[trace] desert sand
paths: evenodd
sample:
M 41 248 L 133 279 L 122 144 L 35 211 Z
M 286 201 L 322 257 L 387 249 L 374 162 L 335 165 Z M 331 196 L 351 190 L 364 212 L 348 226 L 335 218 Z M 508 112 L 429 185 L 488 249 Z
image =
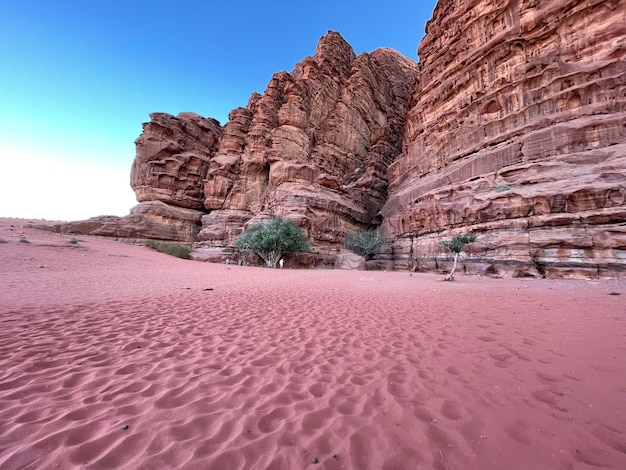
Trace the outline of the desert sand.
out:
M 0 219 L 0 316 L 0 469 L 17 469 L 386 469 L 508 469 L 626 469 L 626 281 L 602 281 L 478 278 L 459 275 L 454 283 L 441 282 L 442 276 L 396 272 L 272 269 L 185 261 L 141 247 L 93 237 L 82 237 L 73 245 L 69 237 L 22 226 L 28 221 Z

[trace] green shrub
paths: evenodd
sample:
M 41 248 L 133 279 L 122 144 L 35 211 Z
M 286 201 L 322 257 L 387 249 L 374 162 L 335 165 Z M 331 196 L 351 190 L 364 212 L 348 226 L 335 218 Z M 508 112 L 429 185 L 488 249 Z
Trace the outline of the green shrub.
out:
M 23 237 L 19 239 L 19 242 L 22 243 L 31 243 L 25 238 Z
M 76 245 L 79 241 L 75 238 L 71 238 L 68 242 L 68 243 Z
M 235 246 L 239 249 L 253 251 L 265 261 L 267 267 L 275 267 L 281 258 L 283 254 L 299 252 L 305 252 L 309 250 L 309 243 L 301 228 L 296 225 L 293 221 L 283 219 L 279 217 L 270 219 L 267 223 L 261 223 L 253 224 L 249 227 L 236 239 Z
M 156 250 L 163 253 L 178 257 L 182 259 L 189 259 L 189 254 L 193 251 L 192 248 L 183 245 L 172 243 L 153 241 L 155 240 L 148 240 L 144 242 L 145 246 Z
M 494 191 L 497 192 L 502 192 L 510 190 L 512 188 L 507 184 L 498 184 L 494 186 Z
M 7 240 L 6 240 L 2 238 L 0 238 L 0 243 L 8 243 Z
M 383 245 L 388 241 L 385 237 L 381 235 L 379 229 L 363 231 L 352 231 L 347 234 L 346 241 L 346 247 L 355 253 L 367 259 L 371 259 L 380 252 Z

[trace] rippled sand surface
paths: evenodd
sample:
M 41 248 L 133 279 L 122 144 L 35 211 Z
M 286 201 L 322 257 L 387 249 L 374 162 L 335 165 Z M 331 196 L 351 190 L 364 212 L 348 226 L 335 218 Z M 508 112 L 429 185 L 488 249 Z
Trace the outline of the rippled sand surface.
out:
M 626 469 L 626 282 L 617 281 L 500 280 L 459 276 L 455 283 L 443 283 L 438 276 L 391 272 L 275 270 L 184 261 L 143 248 L 84 236 L 75 247 L 66 237 L 22 227 L 24 221 L 0 220 L 0 285 L 0 469 L 88 468 L 93 469 L 442 469 Z M 31 243 L 18 242 L 21 235 Z

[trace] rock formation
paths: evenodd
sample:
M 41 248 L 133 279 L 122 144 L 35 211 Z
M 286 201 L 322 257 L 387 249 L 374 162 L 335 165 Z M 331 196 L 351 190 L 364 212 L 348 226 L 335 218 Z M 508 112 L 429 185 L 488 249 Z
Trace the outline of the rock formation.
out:
M 110 216 L 99 216 L 83 221 L 65 223 L 56 225 L 55 230 L 59 232 L 78 234 L 88 234 L 126 240 L 132 242 L 146 239 L 176 241 L 189 244 L 196 240 L 200 228 L 201 218 L 205 212 L 169 205 L 161 201 L 148 201 L 140 203 L 132 209 L 130 214 L 124 217 Z
M 143 124 L 143 132 L 136 141 L 136 157 L 131 168 L 131 184 L 139 204 L 131 210 L 129 215 L 122 217 L 102 216 L 83 221 L 61 224 L 55 229 L 68 233 L 89 234 L 130 240 L 143 239 L 168 240 L 189 243 L 194 242 L 201 227 L 201 218 L 205 213 L 204 206 L 203 181 L 207 173 L 210 159 L 214 154 L 222 128 L 215 119 L 204 118 L 194 113 L 181 113 L 177 116 L 161 113 L 151 113 L 149 122 Z
M 245 224 L 277 215 L 292 219 L 307 232 L 321 263 L 333 265 L 334 255 L 349 230 L 380 223 L 378 214 L 387 196 L 387 168 L 399 151 L 407 104 L 416 79 L 417 65 L 389 48 L 358 56 L 339 34 L 330 31 L 318 44 L 315 55 L 299 62 L 291 73 L 279 72 L 272 77 L 264 94 L 252 96 L 247 107 L 234 110 L 224 128 L 215 157 L 211 159 L 204 187 L 205 208 L 211 212 L 203 217 L 203 228 L 199 235 L 200 246 L 230 246 Z
M 366 259 L 358 254 L 345 250 L 343 250 L 337 254 L 335 260 L 334 269 L 347 269 L 351 270 L 355 269 L 364 270 L 366 267 Z
M 275 73 L 263 94 L 253 94 L 246 107 L 233 110 L 223 128 L 215 120 L 184 112 L 177 116 L 154 113 L 137 142 L 137 154 L 130 181 L 140 203 L 128 217 L 98 218 L 58 228 L 121 237 L 170 239 L 194 243 L 196 260 L 241 261 L 232 243 L 246 225 L 277 215 L 292 219 L 307 232 L 314 253 L 287 261 L 286 266 L 333 266 L 348 231 L 379 226 L 393 242 L 367 267 L 382 269 L 446 270 L 450 261 L 436 245 L 457 233 L 473 232 L 478 238 L 461 261 L 464 272 L 512 276 L 626 276 L 626 1 L 520 0 L 440 0 L 419 47 L 420 65 L 387 48 L 357 56 L 339 34 L 332 32 L 321 38 L 314 55 L 298 63 L 292 72 Z
M 138 202 L 153 201 L 161 201 L 169 205 L 192 209 L 203 209 L 204 196 L 201 184 L 207 173 L 210 160 L 217 148 L 217 142 L 222 130 L 217 120 L 204 118 L 194 113 L 180 113 L 177 117 L 164 113 L 151 113 L 151 120 L 143 125 L 143 132 L 135 142 L 137 151 L 131 172 L 131 186 L 135 192 Z
M 503 2 L 472 0 L 463 2 L 439 1 L 419 49 L 421 71 L 412 98 L 403 137 L 403 151 L 389 168 L 389 197 L 382 211 L 385 233 L 395 239 L 393 254 L 396 268 L 439 269 L 437 242 L 456 233 L 473 232 L 479 237 L 465 263 L 466 272 L 523 276 L 623 276 L 626 265 L 626 4 L 624 0 L 579 2 L 522 0 Z

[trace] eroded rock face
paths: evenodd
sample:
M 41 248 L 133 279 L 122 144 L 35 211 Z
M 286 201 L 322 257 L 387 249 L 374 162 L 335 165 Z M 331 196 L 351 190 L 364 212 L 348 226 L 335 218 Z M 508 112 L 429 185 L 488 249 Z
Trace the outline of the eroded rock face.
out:
M 139 138 L 130 181 L 141 204 L 126 218 L 84 221 L 81 230 L 118 237 L 157 238 L 196 242 L 198 259 L 223 262 L 243 260 L 232 246 L 246 226 L 278 215 L 293 220 L 306 231 L 314 253 L 285 259 L 287 267 L 332 267 L 349 231 L 379 226 L 394 243 L 365 266 L 369 269 L 448 270 L 452 260 L 438 249 L 439 240 L 472 231 L 478 238 L 462 256 L 460 269 L 468 273 L 510 276 L 583 277 L 626 277 L 626 5 L 623 0 L 577 2 L 572 0 L 439 1 L 419 49 L 420 66 L 387 48 L 357 56 L 338 33 L 330 32 L 319 41 L 315 54 L 298 63 L 293 71 L 274 74 L 263 94 L 253 94 L 246 107 L 233 110 L 223 129 L 216 121 L 185 112 L 177 116 L 155 113 Z
M 209 161 L 216 149 L 218 138 L 221 133 L 221 127 L 216 120 L 202 117 L 193 113 L 181 113 L 175 116 L 164 113 L 151 113 L 151 120 L 143 125 L 143 132 L 136 141 L 136 155 L 131 172 L 131 186 L 135 192 L 138 202 L 153 201 L 161 201 L 167 204 L 192 209 L 203 209 L 204 198 L 203 187 L 203 180 L 206 176 L 209 166 Z
M 366 262 L 365 258 L 355 253 L 348 251 L 342 250 L 337 256 L 335 260 L 334 269 L 359 270 L 365 270 L 366 266 Z
M 318 42 L 315 54 L 298 63 L 291 73 L 279 72 L 272 77 L 264 94 L 252 94 L 247 107 L 233 110 L 226 125 L 222 129 L 217 122 L 191 113 L 182 113 L 176 116 L 154 112 L 137 141 L 137 154 L 131 171 L 131 184 L 140 202 L 145 203 L 157 201 L 176 207 L 203 211 L 202 226 L 197 238 L 198 248 L 209 247 L 205 254 L 206 259 L 231 258 L 234 240 L 248 224 L 263 221 L 272 216 L 281 216 L 294 221 L 304 229 L 311 243 L 314 254 L 297 260 L 285 260 L 289 265 L 330 266 L 348 231 L 380 224 L 379 212 L 387 197 L 387 168 L 401 149 L 401 140 L 406 110 L 417 75 L 417 64 L 388 48 L 356 56 L 350 45 L 337 33 L 330 32 Z M 146 225 L 137 216 L 132 219 L 135 233 L 143 233 L 147 239 L 155 231 L 141 232 Z M 118 220 L 127 229 L 128 220 Z M 109 233 L 114 224 L 107 223 Z
M 203 185 L 209 166 L 209 162 L 216 149 L 221 127 L 216 120 L 202 117 L 193 113 L 181 113 L 176 116 L 164 113 L 151 113 L 149 122 L 143 124 L 143 132 L 136 141 L 136 156 L 131 169 L 131 184 L 139 204 L 132 209 L 129 215 L 122 217 L 97 217 L 84 221 L 61 224 L 56 229 L 61 232 L 96 235 L 134 240 L 148 239 L 167 240 L 190 243 L 194 242 L 201 227 L 201 217 L 205 214 Z
M 141 203 L 134 207 L 129 215 L 123 217 L 105 216 L 96 217 L 83 221 L 72 222 L 55 225 L 55 231 L 62 233 L 103 236 L 118 239 L 123 239 L 131 241 L 149 239 L 191 243 L 195 241 L 201 226 L 201 218 L 204 213 L 200 211 L 169 205 L 159 201 L 151 201 Z
M 205 245 L 230 244 L 243 227 L 246 218 L 252 223 L 275 215 L 293 220 L 305 230 L 316 252 L 334 253 L 348 230 L 380 223 L 376 218 L 387 196 L 387 167 L 399 152 L 406 109 L 416 77 L 417 65 L 389 48 L 358 56 L 338 33 L 330 32 L 318 43 L 315 55 L 299 62 L 291 73 L 281 72 L 274 75 L 263 95 L 253 94 L 246 108 L 235 109 L 224 127 L 216 154 L 211 159 L 204 189 L 206 209 L 212 212 L 204 218 L 200 241 Z M 229 217 L 232 223 L 223 224 Z
M 448 259 L 438 254 L 437 241 L 466 231 L 479 235 L 463 265 L 467 272 L 503 275 L 590 277 L 615 275 L 626 270 L 626 10 L 624 1 L 587 2 L 522 0 L 506 2 L 476 0 L 464 2 L 439 1 L 420 47 L 420 76 L 412 98 L 404 130 L 403 151 L 389 168 L 389 198 L 383 209 L 385 234 L 394 238 L 395 268 L 441 269 Z

